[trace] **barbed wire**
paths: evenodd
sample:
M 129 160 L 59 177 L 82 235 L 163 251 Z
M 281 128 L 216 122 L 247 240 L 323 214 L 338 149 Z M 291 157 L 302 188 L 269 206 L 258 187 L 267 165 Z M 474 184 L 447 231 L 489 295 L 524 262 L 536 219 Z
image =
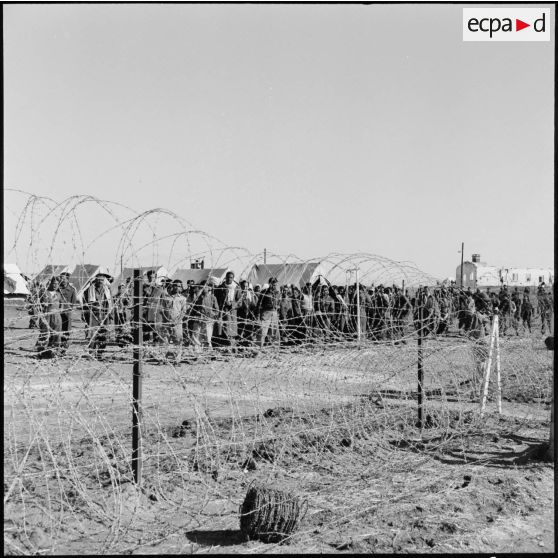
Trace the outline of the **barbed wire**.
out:
M 308 502 L 308 513 L 297 532 L 288 535 L 287 542 L 305 540 L 310 549 L 315 531 L 338 532 L 366 513 L 389 515 L 390 507 L 420 494 L 427 501 L 445 496 L 462 475 L 450 468 L 432 479 L 432 459 L 484 463 L 491 458 L 475 450 L 493 436 L 511 436 L 521 426 L 538 437 L 547 432 L 552 393 L 552 358 L 540 339 L 550 310 L 533 301 L 533 324 L 520 326 L 519 314 L 500 308 L 504 317 L 500 340 L 502 415 L 497 414 L 495 381 L 490 384 L 487 413 L 482 417 L 479 410 L 492 313 L 466 307 L 470 299 L 458 288 L 447 289 L 411 262 L 397 262 L 372 253 L 332 254 L 309 259 L 266 253 L 266 259 L 244 247 L 230 247 L 171 211 L 158 209 L 137 213 L 127 206 L 89 196 L 73 196 L 61 202 L 8 188 L 5 202 L 17 219 L 5 253 L 34 278 L 46 265 L 63 264 L 70 270 L 103 256 L 93 275 L 77 285 L 82 294 L 69 302 L 60 296 L 59 271 L 43 276 L 26 300 L 5 298 L 4 339 L 4 467 L 5 545 L 9 553 L 73 552 L 85 541 L 94 552 L 130 552 L 168 541 L 202 551 L 203 527 L 238 528 L 238 509 L 252 480 L 286 489 Z M 155 271 L 162 265 L 171 280 L 179 270 L 198 274 L 183 296 L 158 277 L 143 278 L 142 345 L 134 344 L 132 334 L 140 324 L 133 319 L 132 281 L 127 283 L 122 270 L 144 266 Z M 135 485 L 132 463 L 132 370 L 135 348 L 143 351 L 142 442 L 142 485 Z M 418 428 L 417 336 L 422 335 L 423 422 Z M 272 279 L 278 269 L 286 279 L 274 289 Z M 262 543 L 251 541 L 249 552 L 263 551 Z M 224 280 L 226 270 L 235 272 L 230 286 Z M 413 489 L 395 486 L 404 477 Z M 357 533 L 353 540 L 364 540 L 371 533 Z M 344 490 L 334 491 L 342 478 Z

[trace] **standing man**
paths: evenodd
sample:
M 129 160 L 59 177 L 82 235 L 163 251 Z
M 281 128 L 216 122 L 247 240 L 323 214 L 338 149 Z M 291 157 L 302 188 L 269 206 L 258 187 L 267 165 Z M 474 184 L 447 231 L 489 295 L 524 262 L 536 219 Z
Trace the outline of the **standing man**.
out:
M 402 343 L 406 343 L 404 336 L 404 330 L 405 322 L 412 309 L 412 306 L 410 301 L 401 288 L 395 286 L 394 289 L 395 293 L 394 298 L 394 306 L 393 310 L 394 324 L 395 337 L 399 339 Z
M 552 334 L 551 327 L 551 318 L 552 314 L 553 306 L 551 299 L 546 291 L 544 281 L 539 288 L 537 293 L 538 301 L 538 309 L 541 320 L 541 332 L 544 336 L 545 332 L 545 326 L 547 326 L 549 334 Z
M 344 286 L 339 286 L 337 295 L 336 300 L 336 314 L 337 318 L 336 321 L 337 328 L 343 337 L 345 333 L 348 333 L 349 313 L 349 308 L 348 297 Z
M 38 327 L 39 317 L 41 310 L 40 299 L 46 288 L 39 281 L 35 280 L 29 284 L 29 294 L 26 298 L 26 304 L 30 318 L 28 329 L 32 329 Z
M 218 319 L 220 311 L 218 303 L 213 291 L 213 283 L 208 280 L 207 282 L 203 281 L 200 286 L 202 287 L 201 291 L 197 293 L 191 311 L 192 344 L 196 353 L 201 353 L 202 341 L 205 341 L 210 350 L 212 347 L 212 340 L 215 321 Z
M 332 320 L 335 315 L 335 302 L 330 293 L 330 287 L 327 285 L 321 285 L 321 292 L 318 290 L 319 296 L 317 303 L 317 308 L 320 317 L 319 322 L 319 327 L 321 328 L 322 332 L 326 339 L 330 337 L 332 333 Z
M 302 287 L 300 305 L 302 316 L 302 325 L 303 339 L 305 342 L 308 338 L 313 336 L 313 300 L 310 283 L 306 283 L 304 287 Z
M 283 285 L 280 290 L 280 299 L 278 311 L 280 330 L 281 338 L 286 345 L 290 340 L 290 324 L 292 316 L 292 299 L 290 295 L 288 285 Z
M 500 327 L 500 334 L 505 336 L 510 320 L 511 301 L 508 290 L 507 285 L 503 285 L 498 295 L 499 301 Z
M 90 332 L 90 341 L 88 347 L 92 354 L 96 358 L 101 358 L 108 341 L 108 326 L 113 310 L 113 301 L 109 284 L 110 274 L 102 272 L 97 274 L 94 280 L 86 291 L 84 292 L 83 299 L 84 306 L 88 321 L 87 325 Z
M 526 329 L 526 324 L 530 334 L 532 332 L 531 327 L 531 320 L 533 312 L 533 305 L 530 299 L 530 292 L 528 286 L 524 290 L 523 299 L 521 305 L 521 318 L 524 332 Z
M 242 295 L 242 290 L 234 280 L 234 273 L 230 271 L 226 273 L 224 282 L 217 288 L 215 293 L 219 306 L 220 312 L 218 328 L 218 336 L 221 342 L 226 346 L 230 347 L 233 352 L 235 351 L 236 341 L 238 334 L 238 319 L 237 310 L 241 303 Z
M 280 293 L 277 286 L 278 281 L 275 277 L 271 277 L 269 281 L 269 287 L 263 290 L 258 301 L 257 311 L 257 315 L 261 323 L 260 340 L 260 348 L 263 348 L 268 331 L 271 329 L 272 338 L 279 344 L 280 340 L 278 310 L 280 302 Z
M 61 347 L 61 318 L 60 314 L 61 302 L 61 296 L 59 292 L 59 281 L 58 277 L 53 276 L 50 281 L 47 289 L 43 289 L 39 294 L 39 302 L 38 319 L 40 334 L 35 346 L 35 349 L 38 353 L 39 358 L 50 358 L 63 355 L 65 349 Z
M 176 346 L 176 353 L 174 354 L 169 350 L 166 357 L 174 356 L 175 360 L 179 362 L 182 354 L 183 336 L 183 321 L 187 311 L 188 303 L 187 299 L 182 295 L 183 285 L 181 279 L 174 279 L 169 287 L 169 295 L 164 301 L 164 317 L 167 328 L 168 342 Z
M 367 288 L 361 283 L 359 283 L 359 291 L 358 300 L 360 308 L 360 331 L 362 338 L 365 338 L 367 334 L 367 330 L 368 314 L 371 310 L 372 306 L 372 297 L 368 293 Z M 356 283 L 355 286 L 354 300 L 355 322 L 356 325 L 357 310 L 357 306 Z M 383 299 L 386 304 L 387 308 L 387 302 Z
M 437 331 L 439 320 L 439 308 L 437 302 L 430 292 L 428 286 L 423 286 L 418 289 L 413 306 L 414 307 L 413 318 L 415 329 L 421 329 L 423 337 Z M 474 313 L 474 303 L 471 297 L 472 310 L 468 311 Z
M 118 346 L 122 347 L 133 342 L 133 338 L 131 334 L 130 323 L 129 309 L 132 305 L 132 277 L 127 277 L 125 284 L 120 284 L 114 299 L 114 318 L 116 341 Z
M 160 285 L 156 286 L 151 297 L 151 303 L 148 315 L 148 321 L 154 325 L 154 337 L 153 342 L 159 344 L 164 344 L 169 342 L 169 330 L 166 318 L 166 310 L 171 303 L 171 298 L 169 292 L 169 288 L 171 284 L 171 280 L 166 277 L 162 277 Z
M 60 314 L 61 318 L 61 346 L 65 351 L 69 346 L 69 340 L 71 332 L 72 316 L 72 310 L 77 306 L 77 292 L 74 286 L 69 281 L 70 273 L 66 271 L 60 274 L 58 290 L 60 297 L 60 306 L 61 310 Z
M 241 345 L 247 346 L 252 345 L 256 319 L 255 313 L 257 302 L 255 294 L 249 285 L 247 280 L 243 279 L 239 283 L 241 291 L 241 297 L 237 311 L 238 329 L 239 338 Z

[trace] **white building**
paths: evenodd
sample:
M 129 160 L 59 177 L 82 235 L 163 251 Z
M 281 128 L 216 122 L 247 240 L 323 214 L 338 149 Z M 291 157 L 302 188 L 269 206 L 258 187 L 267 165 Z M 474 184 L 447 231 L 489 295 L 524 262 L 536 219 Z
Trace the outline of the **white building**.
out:
M 499 287 L 504 284 L 510 287 L 536 287 L 544 282 L 548 286 L 552 285 L 554 281 L 554 270 L 550 268 L 498 268 L 494 266 L 489 266 L 484 262 L 480 262 L 480 254 L 472 254 L 472 261 L 467 261 L 463 263 L 463 286 L 473 288 Z M 461 278 L 461 264 L 456 269 L 456 284 L 460 286 Z

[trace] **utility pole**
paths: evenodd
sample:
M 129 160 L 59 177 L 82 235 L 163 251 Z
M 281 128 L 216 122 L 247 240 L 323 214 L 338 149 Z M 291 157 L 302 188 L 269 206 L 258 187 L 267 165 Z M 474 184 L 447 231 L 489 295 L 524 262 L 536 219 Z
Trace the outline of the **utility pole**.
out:
M 264 264 L 266 264 L 266 248 L 264 248 L 263 256 Z

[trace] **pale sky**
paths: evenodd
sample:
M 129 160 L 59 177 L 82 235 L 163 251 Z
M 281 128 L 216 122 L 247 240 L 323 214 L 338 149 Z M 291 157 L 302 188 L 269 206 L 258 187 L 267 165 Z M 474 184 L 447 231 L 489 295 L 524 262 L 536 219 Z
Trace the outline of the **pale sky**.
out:
M 491 266 L 554 266 L 554 21 L 551 42 L 462 42 L 462 5 L 108 5 L 4 5 L 4 188 L 19 188 L 60 201 L 74 194 L 89 194 L 128 206 L 139 212 L 158 207 L 170 209 L 198 228 L 231 245 L 307 258 L 334 252 L 369 252 L 396 260 L 412 261 L 423 270 L 439 277 L 454 276 L 462 240 L 467 260 L 476 252 Z M 20 209 L 9 207 L 14 194 L 4 192 L 5 231 L 9 237 Z M 92 245 L 87 260 L 101 261 L 105 250 Z M 95 228 L 95 216 L 84 212 L 80 227 Z

